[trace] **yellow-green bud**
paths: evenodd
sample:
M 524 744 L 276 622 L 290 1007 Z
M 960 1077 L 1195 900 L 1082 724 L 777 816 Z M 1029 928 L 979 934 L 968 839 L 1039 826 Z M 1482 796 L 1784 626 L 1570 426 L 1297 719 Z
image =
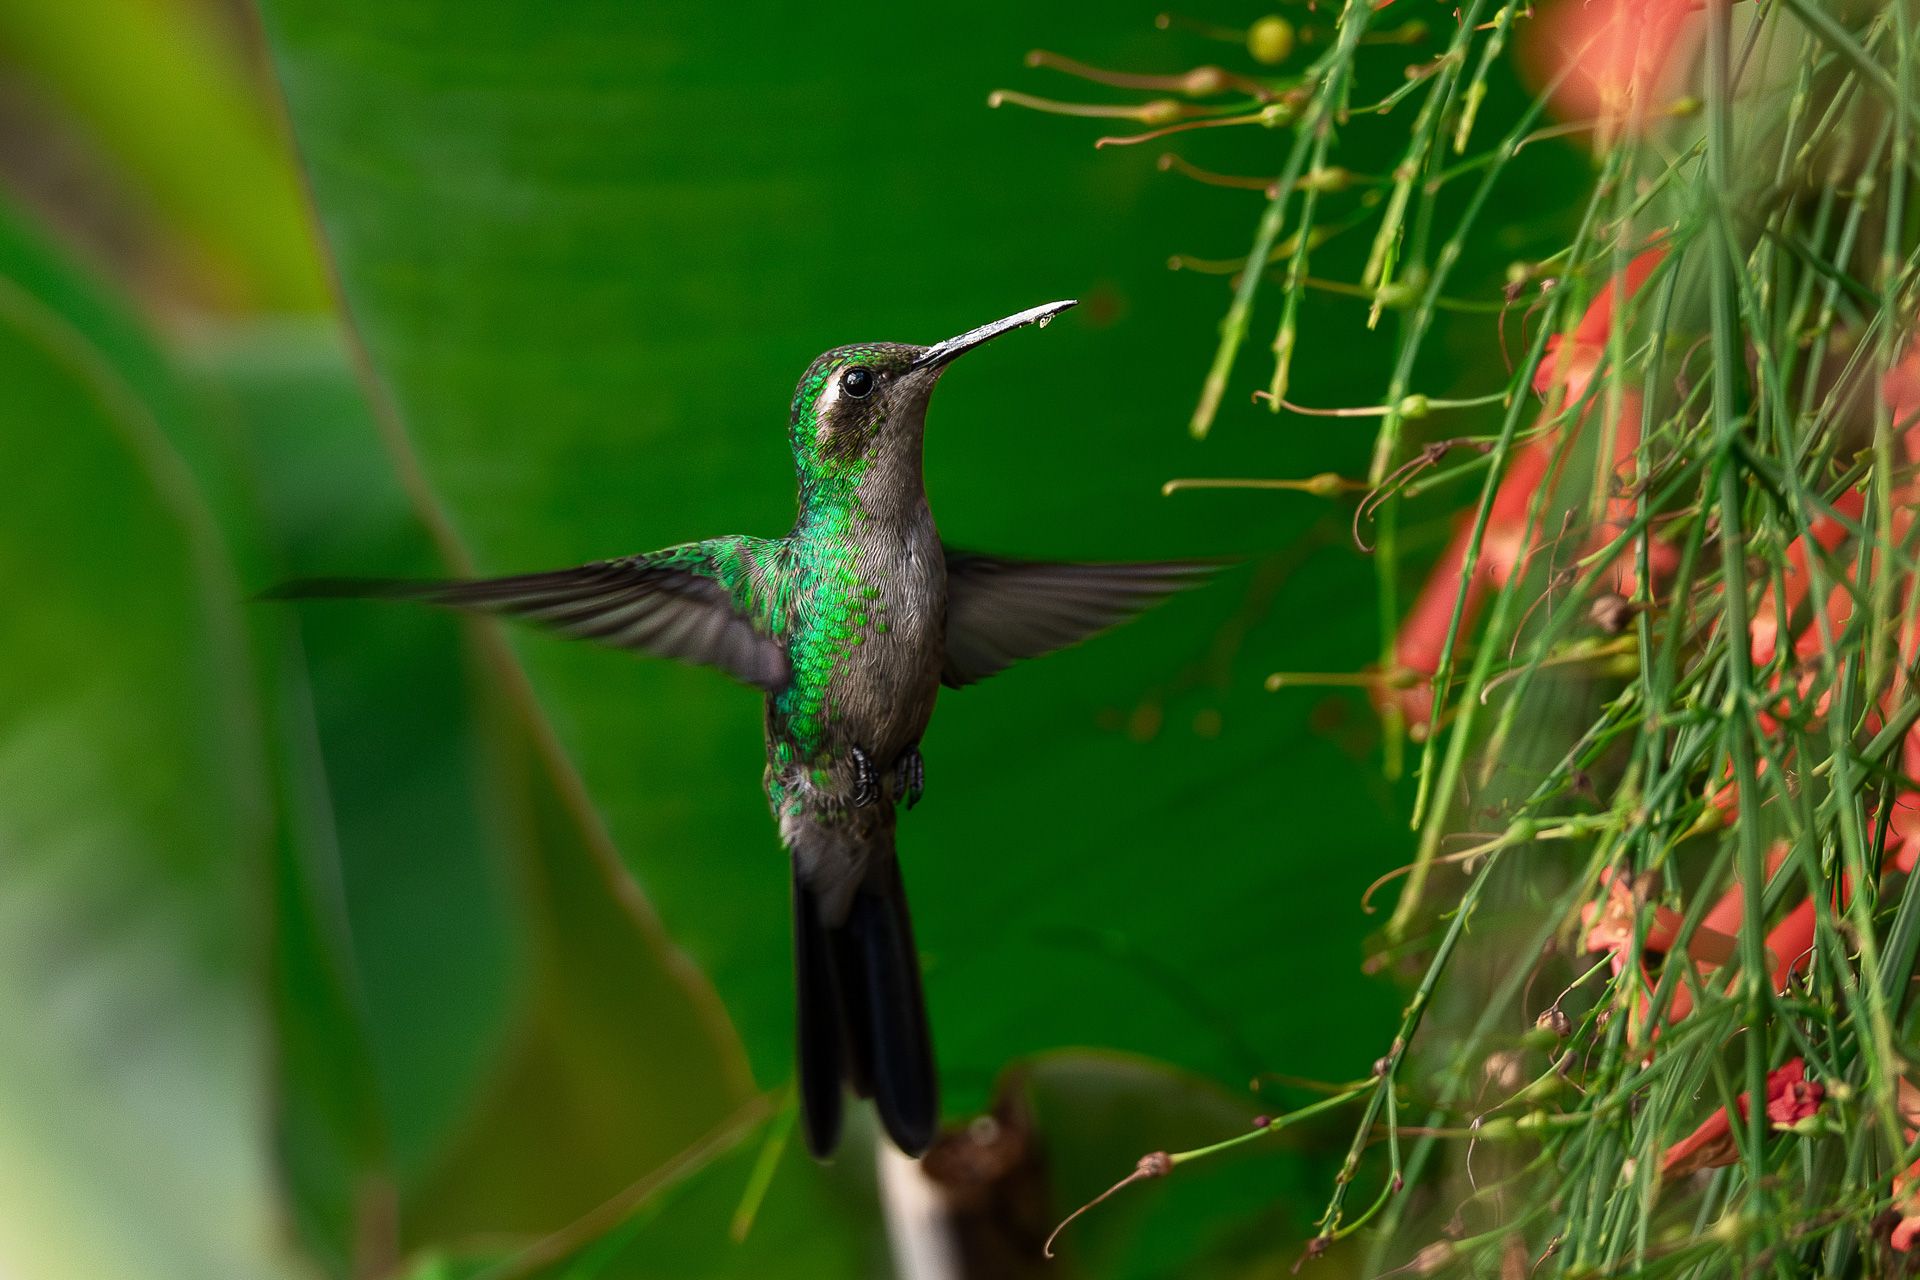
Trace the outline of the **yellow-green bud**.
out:
M 1493 1142 L 1512 1140 L 1520 1136 L 1521 1128 L 1513 1117 L 1502 1116 L 1482 1123 L 1476 1127 L 1474 1132 L 1477 1140 Z
M 1278 15 L 1270 15 L 1257 20 L 1248 31 L 1247 46 L 1250 54 L 1257 61 L 1266 65 L 1277 65 L 1287 60 L 1295 46 L 1295 29 L 1289 21 Z
M 1338 166 L 1316 169 L 1302 176 L 1297 183 L 1298 188 L 1303 191 L 1336 192 L 1346 189 L 1351 180 L 1351 172 Z

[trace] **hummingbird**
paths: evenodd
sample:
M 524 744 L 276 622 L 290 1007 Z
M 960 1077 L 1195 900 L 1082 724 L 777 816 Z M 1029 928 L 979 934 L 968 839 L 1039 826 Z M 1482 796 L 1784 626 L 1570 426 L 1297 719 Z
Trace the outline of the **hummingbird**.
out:
M 1076 303 L 1069 299 L 1031 308 L 931 346 L 870 342 L 838 347 L 815 358 L 800 380 L 789 411 L 789 435 L 798 484 L 798 518 L 784 537 L 725 536 L 554 571 L 454 581 L 312 580 L 277 587 L 270 597 L 399 597 L 533 622 L 568 636 L 716 668 L 765 694 L 765 794 L 791 862 L 799 1100 L 806 1142 L 814 1157 L 826 1160 L 839 1144 L 846 1090 L 872 1099 L 886 1134 L 907 1155 L 919 1157 L 936 1137 L 939 1111 L 935 1060 L 895 838 L 899 809 L 913 809 L 926 787 L 921 744 L 941 688 L 964 688 L 1013 664 L 1075 643 L 1204 578 L 1215 566 L 1206 562 L 1066 563 L 977 554 L 944 545 L 936 529 L 923 482 L 922 447 L 927 409 L 936 383 L 954 359 L 1014 329 L 1047 322 Z

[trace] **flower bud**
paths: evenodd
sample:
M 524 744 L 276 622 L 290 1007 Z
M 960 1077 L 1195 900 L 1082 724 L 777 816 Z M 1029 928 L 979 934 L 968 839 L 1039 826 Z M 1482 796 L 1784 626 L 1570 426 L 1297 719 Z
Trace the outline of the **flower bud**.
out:
M 1608 593 L 1596 598 L 1589 610 L 1589 619 L 1601 630 L 1610 635 L 1618 635 L 1624 631 L 1632 618 L 1634 611 L 1630 603 L 1618 594 Z
M 1190 96 L 1199 97 L 1213 96 L 1226 91 L 1230 82 L 1227 74 L 1220 66 L 1204 65 L 1193 69 L 1181 77 L 1181 90 Z
M 1344 168 L 1331 166 L 1317 169 L 1302 176 L 1296 184 L 1297 189 L 1304 191 L 1313 191 L 1325 193 L 1345 190 L 1350 183 L 1352 174 Z
M 1291 23 L 1279 15 L 1270 15 L 1257 20 L 1248 31 L 1247 40 L 1248 51 L 1255 60 L 1266 65 L 1277 65 L 1287 60 L 1295 46 L 1295 30 Z

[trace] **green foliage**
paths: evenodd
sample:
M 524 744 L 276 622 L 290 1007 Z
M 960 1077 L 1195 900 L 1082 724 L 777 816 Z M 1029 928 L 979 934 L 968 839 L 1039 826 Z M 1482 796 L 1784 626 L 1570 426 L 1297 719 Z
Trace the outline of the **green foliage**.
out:
M 1320 1224 L 1317 1246 L 1379 1223 L 1372 1269 L 1507 1275 L 1904 1274 L 1916 1226 L 1912 979 L 1920 949 L 1920 883 L 1904 816 L 1915 802 L 1914 487 L 1920 360 L 1913 343 L 1920 242 L 1915 185 L 1914 16 L 1909 5 L 1779 4 L 1565 6 L 1555 50 L 1524 5 L 1465 4 L 1443 52 L 1391 78 L 1363 50 L 1420 22 L 1347 4 L 1325 46 L 1291 75 L 1142 77 L 1072 66 L 1088 80 L 1191 97 L 1093 108 L 1005 94 L 1022 105 L 1185 130 L 1288 126 L 1290 143 L 1257 231 L 1243 271 L 1192 426 L 1207 431 L 1251 327 L 1253 301 L 1281 285 L 1269 404 L 1299 414 L 1288 388 L 1309 287 L 1362 295 L 1396 347 L 1377 405 L 1336 411 L 1380 422 L 1366 481 L 1251 479 L 1246 488 L 1368 492 L 1355 528 L 1379 517 L 1381 666 L 1361 676 L 1389 726 L 1389 769 L 1400 729 L 1416 730 L 1415 858 L 1385 940 L 1424 971 L 1372 1082 L 1351 1091 L 1361 1122 Z M 1508 196 L 1536 178 L 1536 145 L 1566 130 L 1592 134 L 1597 172 L 1567 192 L 1579 222 L 1537 259 L 1514 264 L 1508 298 L 1534 321 L 1499 393 L 1441 400 L 1419 390 L 1436 347 L 1495 335 L 1445 318 L 1493 302 L 1456 289 Z M 1402 620 L 1398 524 L 1410 497 L 1479 488 L 1448 553 Z M 1545 45 L 1542 94 L 1504 103 L 1488 72 L 1514 30 Z M 1379 178 L 1352 157 L 1350 126 L 1374 112 L 1399 112 L 1405 154 Z M 1357 284 L 1312 282 L 1342 238 L 1367 245 Z M 1416 444 L 1428 414 L 1493 405 L 1478 428 Z M 1172 1169 L 1261 1137 L 1173 1154 Z M 1170 168 L 1234 183 L 1175 156 Z M 1572 124 L 1542 123 L 1552 99 Z
M 209 6 L 151 4 L 138 0 L 66 0 L 58 5 L 0 5 L 0 48 L 23 89 L 13 104 L 30 148 L 55 152 L 54 137 L 81 136 L 100 155 L 78 158 L 86 180 L 110 183 L 115 210 L 94 212 L 157 259 L 141 273 L 181 281 L 199 303 L 223 308 L 320 309 L 326 294 L 307 230 L 296 177 L 284 161 L 271 110 L 243 56 L 244 33 L 217 21 Z
M 1365 730 L 1329 737 L 1259 686 L 1274 651 L 1322 662 L 1362 641 L 1355 563 L 1267 552 L 1343 536 L 1311 511 L 1162 501 L 1160 482 L 1191 464 L 1177 372 L 1205 356 L 1210 282 L 1162 270 L 1177 237 L 1230 235 L 1240 197 L 1197 209 L 1150 164 L 1060 163 L 1052 129 L 983 112 L 982 89 L 1027 41 L 1063 39 L 1084 17 L 1003 10 L 968 24 L 882 5 L 721 27 L 706 6 L 500 6 L 263 4 L 270 55 L 354 331 L 262 313 L 159 327 L 134 316 L 153 278 L 117 299 L 28 233 L 8 238 L 5 287 L 38 296 L 114 376 L 114 411 L 159 424 L 118 462 L 97 405 L 35 365 L 32 317 L 8 318 L 18 405 L 0 442 L 36 480 L 31 500 L 0 512 L 0 554 L 36 603 L 11 615 L 0 654 L 41 696 L 0 733 L 51 733 L 72 748 L 27 743 L 5 814 L 112 820 L 125 848 L 83 860 L 100 893 L 139 920 L 142 949 L 119 950 L 116 920 L 19 888 L 22 920 L 0 937 L 10 957 L 37 921 L 69 972 L 124 972 L 133 993 L 98 1030 L 51 1021 L 44 990 L 21 986 L 19 1023 L 49 1027 L 20 1065 L 18 1123 L 75 1119 L 68 1150 L 20 1144 L 45 1186 L 1 1258 L 39 1275 L 393 1274 L 840 1275 L 886 1265 L 872 1183 L 858 1154 L 825 1171 L 786 1149 L 742 1244 L 729 1235 L 791 1074 L 786 879 L 759 789 L 758 699 L 714 676 L 396 608 L 248 606 L 250 593 L 288 575 L 540 568 L 728 532 L 779 533 L 793 509 L 784 420 L 793 379 L 819 349 L 858 338 L 934 339 L 1038 300 L 1082 296 L 1073 318 L 977 355 L 940 390 L 928 439 L 933 500 L 953 541 L 983 550 L 1094 558 L 1227 552 L 1257 563 L 1103 642 L 947 698 L 927 745 L 932 788 L 903 835 L 951 1117 L 980 1109 L 1008 1066 L 1078 1044 L 1147 1056 L 1035 1076 L 1054 1149 L 1053 1212 L 1097 1190 L 1111 1164 L 1195 1130 L 1226 1137 L 1258 1110 L 1244 1083 L 1276 1061 L 1337 1078 L 1367 1061 L 1390 994 L 1357 971 L 1358 914 L 1296 908 L 1355 899 L 1391 830 L 1392 795 L 1364 770 Z M 1323 1129 L 1205 1173 L 1074 1233 L 1069 1255 L 1098 1275 L 1247 1274 L 1305 1229 L 1294 1192 L 1328 1173 Z M 169 132 L 165 97 L 197 90 L 156 72 L 140 119 L 96 77 L 59 85 L 72 48 L 49 43 L 34 74 L 134 187 L 158 170 L 203 202 L 161 203 L 189 238 L 218 239 L 225 221 L 274 223 L 292 178 L 196 180 L 204 137 Z M 268 225 L 228 246 L 244 283 L 215 297 L 301 306 L 299 255 Z M 167 1011 L 163 1073 L 132 1046 L 125 1081 L 86 1070 L 102 1037 L 124 1042 L 127 1009 Z M 174 1145 L 112 1127 L 118 1095 L 174 1123 Z M 1160 46 L 1146 10 L 1102 39 L 1114 58 Z M 1221 433 L 1209 459 L 1252 467 L 1266 441 Z M 1354 465 L 1354 440 L 1301 441 L 1322 469 Z
M 266 768 L 234 565 L 175 439 L 196 429 L 150 348 L 83 283 L 59 272 L 11 219 L 0 226 L 0 373 L 8 387 L 10 428 L 0 435 L 0 463 L 16 481 L 5 507 L 0 567 L 20 602 L 0 624 L 9 693 L 0 716 L 0 840 L 9 882 L 0 916 L 0 1008 L 13 1031 L 0 1061 L 0 1181 L 13 1205 L 0 1236 L 8 1266 L 33 1275 L 295 1275 L 294 1260 L 276 1237 L 274 1174 L 258 1134 L 270 1106 L 270 1083 L 258 1050 L 249 961 L 257 941 L 248 924 L 270 831 Z

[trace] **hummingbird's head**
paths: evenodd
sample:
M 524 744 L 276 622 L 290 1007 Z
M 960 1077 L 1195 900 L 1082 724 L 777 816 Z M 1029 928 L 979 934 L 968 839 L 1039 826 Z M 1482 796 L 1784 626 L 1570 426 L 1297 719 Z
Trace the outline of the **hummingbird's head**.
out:
M 836 483 L 857 487 L 869 474 L 911 467 L 912 489 L 918 491 L 920 449 L 927 406 L 937 380 L 951 360 L 1003 333 L 1030 324 L 1046 325 L 1053 316 L 1077 304 L 1070 300 L 1033 308 L 929 347 L 886 342 L 838 347 L 819 356 L 800 380 L 791 410 L 790 433 L 803 493 Z

